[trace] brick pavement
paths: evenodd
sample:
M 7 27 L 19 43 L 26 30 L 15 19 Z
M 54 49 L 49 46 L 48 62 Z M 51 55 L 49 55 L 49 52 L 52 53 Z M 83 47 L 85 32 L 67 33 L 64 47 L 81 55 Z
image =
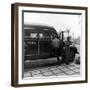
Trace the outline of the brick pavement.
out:
M 60 65 L 56 65 L 48 66 L 50 65 L 43 67 L 38 67 L 34 69 L 33 69 L 27 68 L 29 69 L 25 70 L 24 75 L 24 77 L 43 77 L 56 76 L 62 76 L 75 75 L 80 75 L 80 65 L 76 64 L 73 62 L 74 63 L 70 63 L 69 65 L 64 64 Z M 36 60 L 36 62 L 37 62 L 37 61 Z

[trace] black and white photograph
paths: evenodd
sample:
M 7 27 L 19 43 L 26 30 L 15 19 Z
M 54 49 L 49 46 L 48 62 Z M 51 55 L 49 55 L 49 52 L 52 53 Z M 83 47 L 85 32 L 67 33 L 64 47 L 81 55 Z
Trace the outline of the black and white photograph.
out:
M 85 51 L 86 45 L 86 40 L 85 42 L 86 36 L 86 8 L 84 7 L 78 8 L 80 7 L 71 7 L 65 6 L 67 7 L 62 6 L 60 9 L 60 7 L 52 6 L 51 7 L 47 5 L 45 6 L 41 5 L 39 8 L 39 5 L 33 6 L 33 4 L 31 4 L 31 7 L 26 5 L 24 7 L 22 3 L 21 6 L 17 5 L 18 7 L 18 13 L 15 14 L 18 15 L 18 26 L 17 24 L 18 30 L 18 62 L 18 83 L 21 84 L 30 84 L 41 83 L 45 83 L 62 82 L 60 83 L 67 82 L 78 82 L 85 81 L 86 79 L 86 54 L 86 49 Z
M 27 11 L 25 12 L 24 13 L 24 18 L 23 16 L 24 22 L 24 29 L 23 33 L 24 41 L 24 77 L 44 77 L 61 76 L 80 75 L 80 62 L 81 64 L 80 57 L 80 49 L 81 31 L 81 14 L 76 14 L 74 15 L 73 13 L 53 12 L 46 12 L 46 11 L 42 13 L 42 11 L 36 11 L 38 12 L 32 11 Z

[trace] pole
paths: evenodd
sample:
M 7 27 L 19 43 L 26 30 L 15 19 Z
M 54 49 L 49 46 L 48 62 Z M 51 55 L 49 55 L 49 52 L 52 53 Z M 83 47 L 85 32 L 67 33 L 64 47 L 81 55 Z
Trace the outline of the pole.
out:
M 63 41 L 64 35 L 63 34 L 63 30 L 62 32 L 62 43 Z

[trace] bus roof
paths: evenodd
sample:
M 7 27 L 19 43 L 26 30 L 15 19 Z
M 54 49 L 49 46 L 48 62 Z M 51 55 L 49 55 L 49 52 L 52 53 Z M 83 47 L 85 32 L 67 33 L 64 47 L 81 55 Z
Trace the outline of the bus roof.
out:
M 37 24 L 32 24 L 28 25 L 30 24 L 25 24 L 24 26 L 24 30 L 29 30 L 29 32 L 46 32 L 50 34 L 53 33 L 57 34 L 57 33 L 54 27 L 47 25 L 43 25 L 39 24 L 41 25 Z

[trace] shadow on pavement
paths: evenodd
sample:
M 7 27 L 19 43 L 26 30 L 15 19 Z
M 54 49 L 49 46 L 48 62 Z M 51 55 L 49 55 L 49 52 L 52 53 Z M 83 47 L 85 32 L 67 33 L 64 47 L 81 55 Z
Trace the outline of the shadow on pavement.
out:
M 27 64 L 24 65 L 24 69 L 30 69 L 28 68 L 33 69 L 34 69 L 46 67 L 54 66 L 58 65 L 60 65 L 56 62 L 52 63 L 44 63 L 40 64 L 42 63 L 35 64 L 31 63 Z

